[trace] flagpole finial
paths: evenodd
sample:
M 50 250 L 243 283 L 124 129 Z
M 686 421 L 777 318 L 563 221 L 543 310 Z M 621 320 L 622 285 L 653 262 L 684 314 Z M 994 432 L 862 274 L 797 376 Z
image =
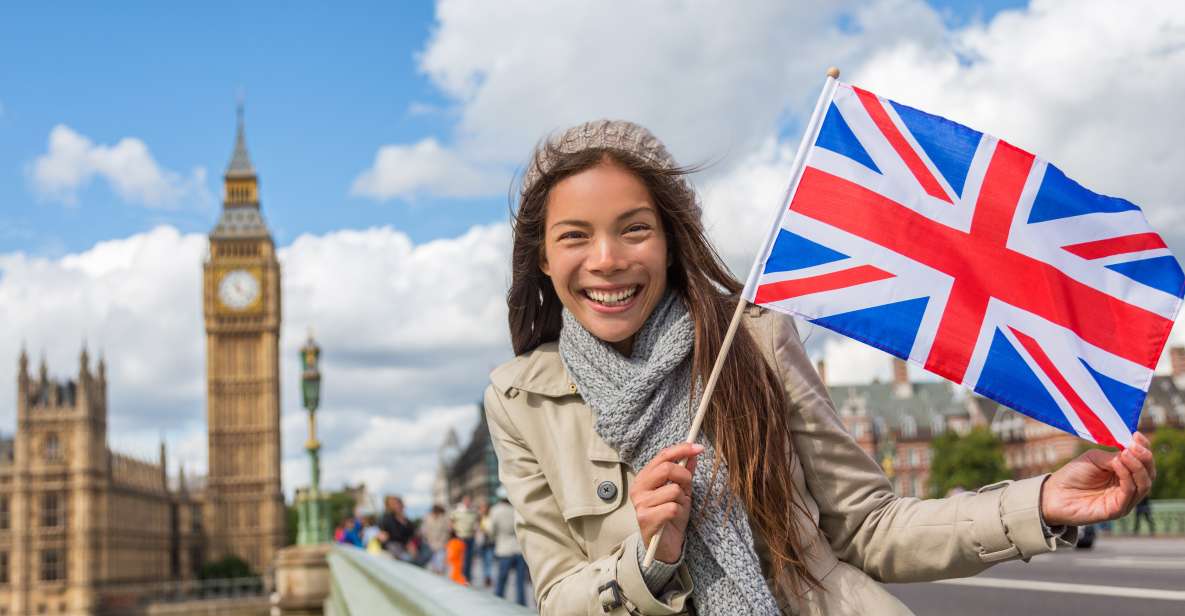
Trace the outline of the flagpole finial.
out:
M 830 77 L 834 79 L 838 79 L 840 75 L 840 71 L 839 68 L 832 66 L 827 69 L 826 74 Z

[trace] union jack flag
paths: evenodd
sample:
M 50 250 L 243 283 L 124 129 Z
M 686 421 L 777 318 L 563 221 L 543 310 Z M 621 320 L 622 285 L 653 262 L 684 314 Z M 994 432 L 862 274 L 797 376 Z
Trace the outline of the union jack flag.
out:
M 1123 447 L 1131 441 L 1154 369 L 1185 294 L 1185 273 L 1134 203 L 1088 191 L 1051 164 L 1000 139 L 830 79 L 800 151 L 789 194 L 747 284 L 744 297 L 753 303 L 793 314 L 903 358 L 1054 427 L 1101 444 Z

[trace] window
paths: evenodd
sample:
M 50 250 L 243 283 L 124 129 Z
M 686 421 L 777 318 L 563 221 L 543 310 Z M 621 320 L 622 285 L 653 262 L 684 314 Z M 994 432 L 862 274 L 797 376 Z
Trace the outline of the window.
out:
M 48 528 L 54 528 L 62 526 L 63 519 L 62 502 L 61 494 L 56 492 L 47 492 L 42 495 L 42 526 Z
M 5 551 L 0 551 L 0 585 L 5 585 L 9 584 L 9 554 Z
M 921 478 L 913 478 L 913 488 L 914 496 L 919 497 L 919 498 L 924 497 L 923 483 Z
M 46 460 L 49 461 L 58 461 L 61 457 L 61 451 L 59 439 L 57 433 L 49 433 L 45 438 L 43 454 Z
M 54 548 L 41 551 L 41 563 L 40 579 L 43 581 L 59 581 L 66 580 L 65 554 L 63 549 Z
M 910 466 L 917 466 L 919 463 L 919 453 L 917 449 L 911 449 L 909 452 L 909 462 Z
M 8 496 L 0 496 L 0 530 L 10 530 L 10 504 Z

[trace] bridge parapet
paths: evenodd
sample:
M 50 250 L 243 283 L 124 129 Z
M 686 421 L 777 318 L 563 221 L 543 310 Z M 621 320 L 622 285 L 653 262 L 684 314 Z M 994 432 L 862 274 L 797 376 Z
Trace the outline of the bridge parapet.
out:
M 351 546 L 335 545 L 328 554 L 331 579 L 330 595 L 325 604 L 325 616 L 357 616 L 377 614 L 402 614 L 410 616 L 519 616 L 535 613 L 530 610 L 482 591 L 461 586 L 443 577 L 416 566 L 385 557 L 372 555 Z

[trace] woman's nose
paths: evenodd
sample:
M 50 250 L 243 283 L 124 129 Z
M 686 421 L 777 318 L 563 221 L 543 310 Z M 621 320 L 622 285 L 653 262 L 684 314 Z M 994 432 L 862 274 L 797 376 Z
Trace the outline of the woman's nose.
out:
M 622 253 L 622 247 L 617 242 L 607 238 L 596 242 L 588 263 L 589 270 L 598 273 L 614 272 L 626 268 Z

